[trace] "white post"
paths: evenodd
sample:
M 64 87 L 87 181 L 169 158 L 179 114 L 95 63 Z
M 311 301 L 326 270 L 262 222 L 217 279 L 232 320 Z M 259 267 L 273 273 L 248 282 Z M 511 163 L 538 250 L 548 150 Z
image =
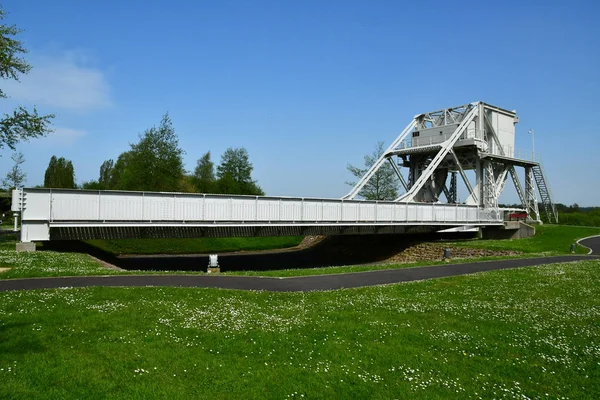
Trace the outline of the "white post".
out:
M 535 157 L 534 142 L 534 131 L 535 130 L 531 129 L 527 132 L 530 133 L 532 136 L 532 161 L 535 161 Z

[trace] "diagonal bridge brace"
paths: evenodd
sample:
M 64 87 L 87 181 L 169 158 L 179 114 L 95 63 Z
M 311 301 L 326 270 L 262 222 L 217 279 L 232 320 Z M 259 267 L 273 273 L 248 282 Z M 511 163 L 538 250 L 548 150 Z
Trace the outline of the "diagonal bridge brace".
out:
M 417 123 L 416 116 L 412 121 L 402 132 L 387 149 L 371 167 L 363 177 L 359 180 L 348 194 L 341 199 L 346 200 L 350 200 L 357 196 L 362 189 L 377 171 L 385 162 L 390 156 L 390 153 L 398 147 L 399 145 L 408 135 L 415 127 Z
M 397 200 L 399 201 L 412 202 L 416 194 L 417 194 L 431 177 L 433 173 L 453 147 L 469 124 L 473 121 L 478 114 L 478 107 L 473 107 L 450 137 L 449 139 L 443 142 L 439 151 L 408 192 Z

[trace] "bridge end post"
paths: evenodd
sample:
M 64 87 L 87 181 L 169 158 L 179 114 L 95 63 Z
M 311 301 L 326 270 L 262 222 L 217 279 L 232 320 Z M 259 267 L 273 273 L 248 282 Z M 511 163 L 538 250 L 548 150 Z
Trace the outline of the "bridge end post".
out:
M 36 251 L 36 246 L 35 242 L 20 242 L 16 243 L 16 251 L 19 252 L 32 252 Z

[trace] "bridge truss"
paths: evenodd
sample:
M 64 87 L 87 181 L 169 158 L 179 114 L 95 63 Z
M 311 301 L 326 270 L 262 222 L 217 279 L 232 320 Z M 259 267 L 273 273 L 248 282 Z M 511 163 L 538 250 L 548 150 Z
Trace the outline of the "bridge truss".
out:
M 356 198 L 372 177 L 387 163 L 391 163 L 405 191 L 395 202 L 439 203 L 443 192 L 447 204 L 457 203 L 457 175 L 469 192 L 465 204 L 478 206 L 489 210 L 498 208 L 498 200 L 504 189 L 509 174 L 529 221 L 541 222 L 536 192 L 537 185 L 549 221 L 558 222 L 558 216 L 551 197 L 548 181 L 539 162 L 516 157 L 514 144 L 515 126 L 518 121 L 517 113 L 481 102 L 476 102 L 460 106 L 417 115 L 344 198 L 348 200 Z M 524 167 L 525 184 L 524 188 L 514 167 Z M 466 174 L 474 170 L 475 180 L 471 181 Z M 402 168 L 407 169 L 407 178 L 403 175 Z
M 548 182 L 539 163 L 514 157 L 514 126 L 518 120 L 515 113 L 483 103 L 479 102 L 417 115 L 350 192 L 342 199 L 215 195 L 204 194 L 26 188 L 13 191 L 12 211 L 21 214 L 21 241 L 164 237 L 322 235 L 403 233 L 429 232 L 458 227 L 503 225 L 503 210 L 497 206 L 509 174 L 525 209 L 532 220 L 540 221 L 535 188 L 536 182 L 541 192 L 545 210 L 553 219 L 558 218 L 550 197 Z M 385 163 L 391 163 L 406 191 L 394 201 L 375 201 L 357 200 L 363 187 Z M 457 193 L 458 175 L 462 179 L 469 192 L 467 200 L 459 205 Z M 525 189 L 521 184 L 514 167 L 525 167 Z M 470 170 L 475 171 L 475 181 L 471 182 L 466 174 Z M 408 178 L 404 177 L 402 169 L 408 169 Z M 443 192 L 446 202 L 439 200 Z

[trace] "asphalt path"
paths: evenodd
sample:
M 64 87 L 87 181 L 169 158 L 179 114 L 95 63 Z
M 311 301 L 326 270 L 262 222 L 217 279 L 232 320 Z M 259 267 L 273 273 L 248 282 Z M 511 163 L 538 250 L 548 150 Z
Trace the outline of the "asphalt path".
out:
M 581 239 L 577 242 L 580 244 L 590 249 L 590 253 L 588 254 L 600 255 L 600 236 L 593 236 L 587 238 Z
M 600 257 L 587 255 L 569 255 L 541 258 L 504 260 L 423 267 L 383 270 L 354 273 L 282 278 L 214 275 L 123 275 L 14 279 L 0 280 L 0 292 L 16 290 L 44 289 L 51 288 L 104 286 L 115 287 L 136 287 L 157 286 L 214 288 L 279 292 L 323 291 L 387 284 L 470 274 L 487 271 L 509 269 L 555 263 L 594 259 L 598 260 Z M 595 254 L 600 248 L 600 237 L 586 239 L 584 245 L 595 249 Z

